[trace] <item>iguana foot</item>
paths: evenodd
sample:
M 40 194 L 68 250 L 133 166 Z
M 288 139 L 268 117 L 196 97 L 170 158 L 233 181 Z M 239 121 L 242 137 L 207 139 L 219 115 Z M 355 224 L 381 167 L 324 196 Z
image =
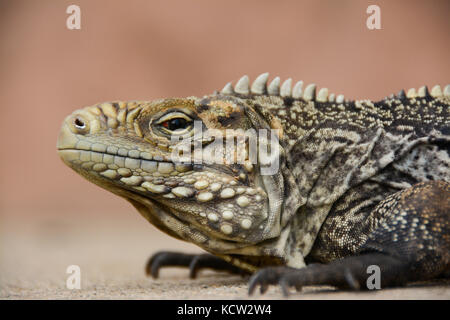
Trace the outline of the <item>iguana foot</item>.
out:
M 353 290 L 366 289 L 366 282 L 371 273 L 367 273 L 369 265 L 375 265 L 380 266 L 382 282 L 382 286 L 387 285 L 391 286 L 395 284 L 399 285 L 404 282 L 401 273 L 405 265 L 399 259 L 380 253 L 373 253 L 364 255 L 350 257 L 328 264 L 316 264 L 308 266 L 302 269 L 297 269 L 286 267 L 274 267 L 264 268 L 252 276 L 249 282 L 249 295 L 253 294 L 254 291 L 259 284 L 261 294 L 265 293 L 269 285 L 280 285 L 284 296 L 289 296 L 289 287 L 294 287 L 299 291 L 303 286 L 314 285 L 329 285 L 334 286 L 340 289 L 348 289 Z
M 263 294 L 267 291 L 269 285 L 276 285 L 281 283 L 285 276 L 299 270 L 294 268 L 286 267 L 268 267 L 261 270 L 256 273 L 250 278 L 249 285 L 249 289 L 248 294 L 251 296 L 258 285 L 260 286 L 260 293 Z M 285 287 L 282 287 L 283 293 L 286 297 L 288 294 Z
M 187 267 L 190 271 L 190 278 L 192 279 L 196 278 L 198 270 L 209 268 L 218 271 L 226 271 L 235 274 L 240 274 L 242 275 L 246 272 L 211 254 L 186 254 L 174 252 L 161 251 L 153 255 L 149 260 L 146 266 L 146 273 L 154 278 L 158 278 L 159 271 L 161 267 Z

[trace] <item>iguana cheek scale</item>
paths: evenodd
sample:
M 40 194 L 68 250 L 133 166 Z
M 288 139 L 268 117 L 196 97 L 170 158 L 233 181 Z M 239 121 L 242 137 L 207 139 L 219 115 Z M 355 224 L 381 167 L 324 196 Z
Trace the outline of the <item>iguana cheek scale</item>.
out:
M 130 201 L 144 217 L 161 230 L 177 238 L 194 243 L 219 258 L 168 253 L 156 254 L 149 263 L 148 272 L 155 276 L 159 267 L 166 265 L 190 266 L 192 271 L 206 266 L 222 270 L 254 272 L 262 268 L 251 280 L 251 291 L 258 283 L 265 289 L 268 284 L 281 283 L 285 286 L 324 283 L 340 286 L 362 282 L 361 270 L 354 266 L 378 260 L 388 270 L 398 263 L 406 281 L 434 278 L 449 270 L 449 204 L 450 86 L 434 86 L 430 93 L 426 87 L 393 95 L 377 102 L 367 100 L 349 101 L 322 88 L 317 92 L 314 84 L 304 87 L 301 80 L 292 87 L 291 78 L 282 83 L 277 76 L 267 85 L 268 73 L 259 76 L 251 85 L 247 76 L 242 77 L 233 88 L 230 82 L 220 91 L 208 96 L 142 101 L 101 103 L 75 111 L 65 119 L 57 143 L 59 155 L 66 164 L 88 180 Z M 194 121 L 201 123 L 201 130 L 216 130 L 225 134 L 226 130 L 277 129 L 276 145 L 279 149 L 279 171 L 270 175 L 261 174 L 266 158 L 259 156 L 256 163 L 215 163 L 205 155 L 201 162 L 181 163 L 173 159 L 173 135 L 190 135 L 190 147 L 201 146 L 206 149 L 213 141 L 194 133 Z M 322 276 L 336 273 L 342 265 L 353 273 L 351 278 L 345 271 L 334 277 Z M 329 269 L 315 265 L 305 268 L 305 262 L 324 262 Z M 385 285 L 396 285 L 399 280 L 392 276 Z M 425 262 L 427 254 L 435 263 Z M 275 270 L 263 268 L 269 266 L 280 266 Z M 360 263 L 352 261 L 360 254 Z M 399 221 L 406 221 L 398 231 Z M 417 203 L 415 196 L 424 200 Z M 431 203 L 434 198 L 439 205 Z

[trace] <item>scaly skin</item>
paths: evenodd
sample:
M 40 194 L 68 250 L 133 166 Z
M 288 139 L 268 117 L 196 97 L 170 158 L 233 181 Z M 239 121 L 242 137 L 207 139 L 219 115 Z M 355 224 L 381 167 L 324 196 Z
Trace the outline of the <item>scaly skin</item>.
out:
M 147 272 L 156 276 L 160 266 L 190 266 L 194 273 L 200 267 L 227 269 L 222 260 L 230 263 L 229 271 L 257 272 L 251 280 L 251 292 L 259 284 L 263 290 L 270 284 L 280 283 L 285 289 L 289 286 L 326 283 L 340 287 L 360 288 L 367 274 L 364 268 L 378 262 L 385 275 L 383 286 L 399 285 L 410 281 L 432 279 L 447 274 L 450 265 L 449 244 L 450 119 L 449 115 L 450 85 L 442 91 L 438 85 L 429 94 L 426 86 L 378 101 L 347 101 L 322 89 L 316 94 L 314 84 L 302 89 L 302 83 L 297 83 L 292 90 L 290 79 L 280 86 L 278 77 L 266 86 L 268 74 L 262 74 L 250 87 L 246 75 L 234 87 L 229 84 L 221 91 L 208 96 L 158 100 L 149 102 L 116 102 L 99 104 L 76 111 L 65 119 L 58 140 L 58 153 L 66 164 L 92 182 L 130 201 L 144 217 L 161 230 L 177 238 L 194 243 L 221 259 L 164 253 L 152 257 Z M 244 154 L 245 161 L 238 163 L 212 163 L 211 154 L 206 153 L 195 159 L 203 162 L 179 163 L 173 157 L 174 135 L 191 138 L 184 144 L 189 148 L 201 147 L 205 150 L 215 142 L 208 134 L 201 136 L 196 134 L 213 128 L 225 136 L 230 128 L 243 148 L 233 151 L 231 158 Z M 242 130 L 277 129 L 277 140 L 269 142 L 270 148 L 279 147 L 279 170 L 269 176 L 261 174 L 262 167 L 275 161 L 258 153 L 257 164 L 250 161 L 248 149 L 249 138 L 242 135 Z M 193 127 L 192 121 L 201 121 L 201 127 Z M 305 268 L 305 261 L 314 264 Z

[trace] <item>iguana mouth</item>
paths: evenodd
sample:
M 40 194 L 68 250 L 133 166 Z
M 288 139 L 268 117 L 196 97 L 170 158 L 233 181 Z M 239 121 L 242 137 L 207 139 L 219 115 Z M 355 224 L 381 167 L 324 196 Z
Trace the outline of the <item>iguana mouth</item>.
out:
M 187 182 L 178 180 L 186 173 L 193 170 L 193 166 L 189 164 L 177 164 L 168 161 L 152 160 L 148 160 L 140 158 L 126 157 L 111 153 L 82 150 L 70 148 L 57 149 L 59 154 L 63 160 L 77 171 L 86 171 L 86 174 L 106 179 L 110 181 L 121 185 L 135 192 L 149 192 L 153 196 L 160 196 L 169 198 L 174 198 L 174 194 L 170 191 L 174 191 L 176 196 L 187 198 L 195 194 L 192 192 L 188 192 L 181 187 Z
M 171 161 L 159 160 L 149 160 L 138 157 L 122 156 L 110 153 L 76 149 L 70 148 L 62 148 L 57 150 L 64 161 L 65 160 L 81 165 L 81 168 L 88 170 L 93 170 L 99 173 L 105 173 L 103 176 L 113 179 L 118 178 L 121 176 L 127 177 L 131 176 L 125 172 L 135 171 L 135 175 L 139 174 L 144 177 L 151 174 L 152 176 L 157 177 L 172 175 L 178 175 L 178 174 L 193 170 L 193 166 L 190 164 L 178 164 Z M 106 173 L 104 172 L 109 170 L 116 171 L 121 169 L 124 174 L 113 175 L 113 172 Z

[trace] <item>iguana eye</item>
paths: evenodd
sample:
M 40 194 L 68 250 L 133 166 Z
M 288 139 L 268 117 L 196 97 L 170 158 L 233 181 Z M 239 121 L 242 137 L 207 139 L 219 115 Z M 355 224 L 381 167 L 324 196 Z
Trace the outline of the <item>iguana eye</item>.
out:
M 157 125 L 164 131 L 170 134 L 182 134 L 188 132 L 193 126 L 193 121 L 190 117 L 183 113 L 179 112 L 175 112 L 173 113 L 167 114 L 162 117 L 158 120 Z
M 164 127 L 169 130 L 174 131 L 180 129 L 184 129 L 187 127 L 188 123 L 188 122 L 186 119 L 182 118 L 176 118 L 169 120 L 162 123 L 160 124 Z

